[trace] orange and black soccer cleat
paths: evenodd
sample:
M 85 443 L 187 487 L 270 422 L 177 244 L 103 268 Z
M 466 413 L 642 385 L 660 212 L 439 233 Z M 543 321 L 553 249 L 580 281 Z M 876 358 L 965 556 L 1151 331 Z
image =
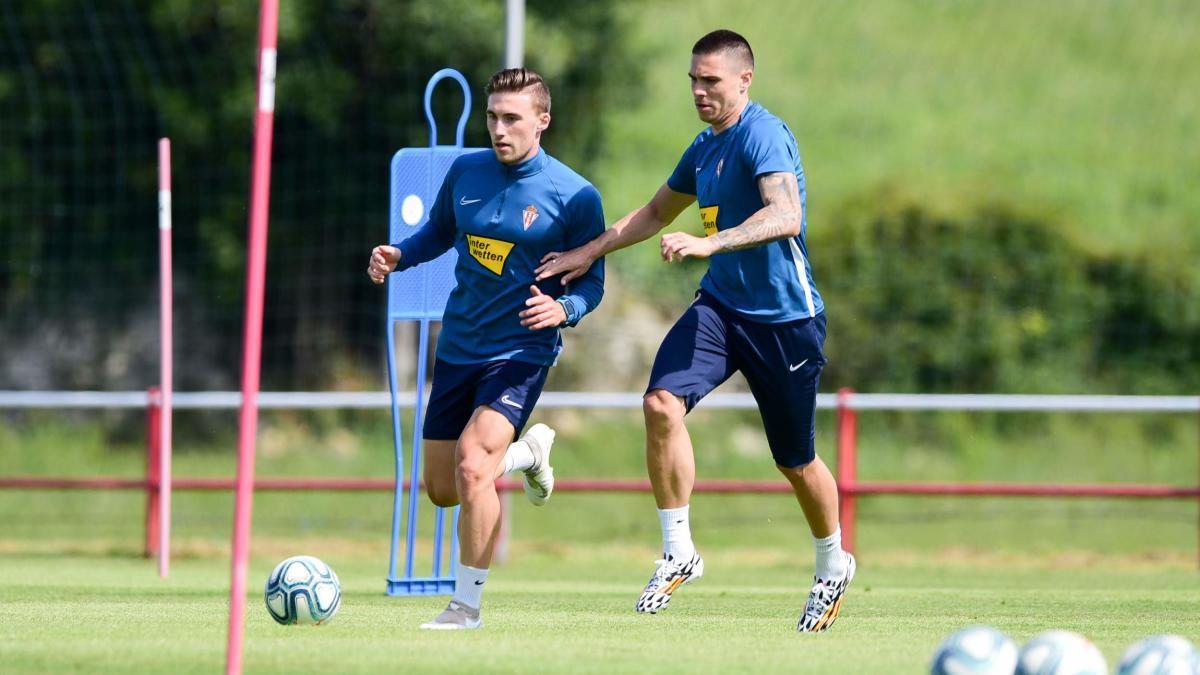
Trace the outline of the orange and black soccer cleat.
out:
M 655 562 L 658 566 L 642 593 L 635 607 L 638 613 L 655 613 L 666 607 L 676 589 L 703 576 L 704 564 L 698 553 L 694 553 L 688 560 L 677 560 L 668 554 Z
M 847 560 L 846 574 L 841 579 L 824 579 L 816 576 L 804 610 L 797 625 L 797 630 L 801 632 L 823 632 L 833 625 L 839 615 L 845 591 L 855 575 L 856 563 L 854 556 L 846 552 Z

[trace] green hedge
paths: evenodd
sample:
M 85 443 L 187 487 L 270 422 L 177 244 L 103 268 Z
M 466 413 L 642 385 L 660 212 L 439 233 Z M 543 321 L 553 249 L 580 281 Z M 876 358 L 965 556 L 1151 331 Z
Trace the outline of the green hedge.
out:
M 829 329 L 827 383 L 866 391 L 1031 392 L 1194 393 L 1200 384 L 1200 297 L 1195 273 L 1149 256 L 1116 260 L 1091 253 L 1071 236 L 1069 224 L 1056 213 L 1008 204 L 985 191 L 930 198 L 883 186 L 846 202 L 808 235 L 818 285 L 828 305 Z

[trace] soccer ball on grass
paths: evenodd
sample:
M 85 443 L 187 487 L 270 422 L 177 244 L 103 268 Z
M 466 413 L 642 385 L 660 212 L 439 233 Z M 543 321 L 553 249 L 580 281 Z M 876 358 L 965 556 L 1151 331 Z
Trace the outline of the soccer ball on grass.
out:
M 339 609 L 341 599 L 340 582 L 331 567 L 315 557 L 302 555 L 288 558 L 278 564 L 268 577 L 265 589 L 265 602 L 268 612 L 275 621 L 283 625 L 300 624 L 319 625 L 330 620 Z
M 1129 647 L 1125 652 L 1118 666 L 1117 675 L 1193 675 L 1197 661 L 1197 656 L 1193 645 L 1185 638 L 1175 635 L 1156 635 L 1140 640 Z
M 1037 635 L 1024 645 L 1019 656 L 1016 675 L 1107 675 L 1107 665 L 1101 653 L 1091 642 L 1081 635 L 1067 630 L 1052 630 Z
M 931 675 L 1012 675 L 1016 665 L 1018 652 L 1015 642 L 1001 631 L 989 626 L 971 626 L 960 630 L 948 636 L 939 646 L 935 652 L 931 665 Z

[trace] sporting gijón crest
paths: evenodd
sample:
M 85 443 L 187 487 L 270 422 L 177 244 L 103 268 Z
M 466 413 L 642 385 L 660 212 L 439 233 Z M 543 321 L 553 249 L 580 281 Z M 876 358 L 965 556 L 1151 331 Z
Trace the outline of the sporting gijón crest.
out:
M 532 204 L 526 207 L 523 211 L 523 228 L 527 231 L 534 221 L 538 218 L 539 214 L 538 209 Z

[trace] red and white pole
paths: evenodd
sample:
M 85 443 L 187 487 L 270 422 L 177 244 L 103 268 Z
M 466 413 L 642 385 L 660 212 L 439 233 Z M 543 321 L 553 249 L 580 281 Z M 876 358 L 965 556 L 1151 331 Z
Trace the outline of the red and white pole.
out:
M 159 177 L 158 203 L 159 207 L 160 311 L 160 397 L 158 481 L 159 485 L 158 514 L 158 567 L 160 578 L 168 576 L 170 556 L 171 494 L 172 419 L 173 345 L 173 295 L 170 140 L 162 137 L 158 143 Z
M 226 670 L 227 675 L 236 675 L 241 672 L 254 474 L 254 459 L 257 428 L 257 397 L 260 383 L 261 345 L 265 281 L 269 196 L 278 27 L 278 0 L 261 0 L 260 11 L 257 111 L 255 121 L 250 210 L 246 302 L 245 303 L 240 418 L 232 559 L 229 625 Z

